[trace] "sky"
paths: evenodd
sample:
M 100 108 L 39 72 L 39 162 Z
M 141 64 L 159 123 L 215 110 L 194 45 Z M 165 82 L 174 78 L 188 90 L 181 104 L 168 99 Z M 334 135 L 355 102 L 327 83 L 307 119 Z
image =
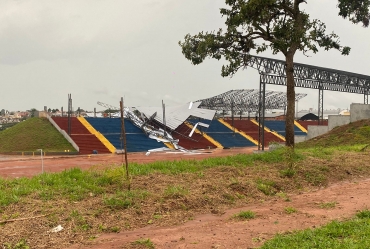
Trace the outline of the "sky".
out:
M 35 109 L 42 110 L 44 106 L 53 109 L 64 107 L 66 111 L 68 94 L 72 95 L 74 109 L 80 108 L 91 111 L 95 108 L 100 111 L 107 108 L 97 105 L 98 101 L 119 107 L 120 97 L 124 98 L 125 106 L 160 106 L 162 99 L 167 106 L 181 105 L 188 102 L 211 97 L 233 89 L 257 89 L 259 85 L 259 76 L 257 71 L 251 68 L 240 71 L 233 77 L 221 78 L 221 67 L 226 62 L 209 59 L 194 67 L 182 54 L 178 43 L 187 34 L 196 34 L 201 31 L 212 31 L 224 27 L 224 22 L 218 10 L 226 5 L 224 0 L 55 0 L 1 0 L 0 5 L 0 109 L 12 111 Z M 326 23 L 329 33 L 333 31 L 340 36 L 342 45 L 350 46 L 352 50 L 350 56 L 343 56 L 337 51 L 321 51 L 308 57 L 298 52 L 295 57 L 295 62 L 369 75 L 370 42 L 370 28 L 364 28 L 360 25 L 355 25 L 337 16 L 336 1 L 322 0 L 311 0 L 302 5 L 312 18 L 317 18 Z M 363 103 L 363 95 L 324 91 L 324 109 L 347 109 L 352 102 Z M 318 90 L 297 88 L 296 92 L 309 94 L 298 103 L 300 109 L 317 108 L 318 98 Z M 283 54 L 273 55 L 268 51 L 258 55 L 271 58 L 284 59 Z M 267 90 L 285 91 L 285 87 L 271 85 L 267 85 Z

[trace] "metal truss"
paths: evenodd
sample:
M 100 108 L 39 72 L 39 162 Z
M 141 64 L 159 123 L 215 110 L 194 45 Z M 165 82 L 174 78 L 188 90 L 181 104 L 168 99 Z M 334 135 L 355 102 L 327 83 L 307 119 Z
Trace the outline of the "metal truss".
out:
M 319 125 L 323 118 L 323 100 L 324 90 L 362 94 L 364 95 L 364 103 L 368 105 L 368 97 L 370 90 L 370 76 L 337 70 L 326 68 L 302 64 L 298 63 L 294 63 L 294 70 L 293 74 L 296 87 L 310 88 L 319 90 L 318 109 Z M 260 129 L 259 134 L 259 150 L 262 143 L 262 150 L 264 150 L 264 128 L 264 115 L 267 101 L 269 100 L 265 98 L 266 90 L 265 84 L 286 85 L 286 63 L 285 61 L 249 55 L 245 59 L 245 67 L 251 67 L 257 69 L 260 75 L 259 112 Z
M 196 101 L 194 102 L 201 102 L 200 108 L 209 109 L 219 111 L 225 111 L 235 113 L 249 113 L 258 112 L 260 107 L 260 90 L 254 89 L 241 89 L 237 90 L 232 90 L 213 97 Z M 285 109 L 286 104 L 287 100 L 286 93 L 282 92 L 272 91 L 265 91 L 264 99 L 265 109 Z M 307 95 L 307 94 L 298 93 L 296 96 L 296 102 Z
M 305 79 L 295 79 L 295 86 L 298 87 L 314 89 L 320 89 L 320 87 L 324 90 L 343 92 L 362 94 L 367 94 L 368 89 L 362 87 L 347 85 L 340 85 L 331 83 L 316 81 Z M 286 77 L 284 76 L 269 75 L 261 74 L 260 77 L 261 82 L 267 84 L 281 85 L 285 86 L 286 84 Z
M 302 64 L 298 63 L 294 63 L 294 79 L 302 79 L 306 80 L 319 81 L 332 84 L 350 86 L 362 88 L 370 88 L 370 76 L 347 72 L 343 71 L 320 67 Z M 258 70 L 260 74 L 264 74 L 282 76 L 286 76 L 285 67 L 286 64 L 285 61 L 274 59 L 255 56 L 250 55 L 246 61 L 245 67 L 249 66 Z M 308 84 L 306 88 L 311 88 Z

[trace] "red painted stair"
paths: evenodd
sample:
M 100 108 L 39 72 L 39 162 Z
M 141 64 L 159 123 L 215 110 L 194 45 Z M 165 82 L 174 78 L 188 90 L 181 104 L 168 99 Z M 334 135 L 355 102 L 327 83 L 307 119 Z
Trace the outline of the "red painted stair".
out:
M 71 132 L 70 136 L 73 140 L 80 148 L 79 154 L 92 154 L 94 149 L 99 153 L 111 153 L 99 139 L 95 135 L 91 134 L 81 122 L 75 117 L 71 117 Z M 68 132 L 68 117 L 53 117 L 53 119 L 57 124 L 60 128 Z

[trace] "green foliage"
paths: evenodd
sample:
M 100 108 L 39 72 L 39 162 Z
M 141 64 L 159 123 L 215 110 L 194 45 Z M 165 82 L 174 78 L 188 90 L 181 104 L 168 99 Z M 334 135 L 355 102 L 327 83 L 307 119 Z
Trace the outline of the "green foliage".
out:
M 229 76 L 235 74 L 238 69 L 246 65 L 250 51 L 254 50 L 258 53 L 265 51 L 269 48 L 276 54 L 282 52 L 284 55 L 293 54 L 298 50 L 304 53 L 309 52 L 318 53 L 318 47 L 322 47 L 327 50 L 335 48 L 343 53 L 348 55 L 350 48 L 340 46 L 338 37 L 335 33 L 326 34 L 326 25 L 318 19 L 310 20 L 309 15 L 300 9 L 300 5 L 304 1 L 297 1 L 297 5 L 293 5 L 293 1 L 277 0 L 261 1 L 254 0 L 246 1 L 226 0 L 227 8 L 221 8 L 220 12 L 222 16 L 226 17 L 226 23 L 227 29 L 210 32 L 201 32 L 196 35 L 186 35 L 184 42 L 179 42 L 185 57 L 195 65 L 202 63 L 206 57 L 208 57 L 220 60 L 223 56 L 230 64 L 222 67 L 222 76 Z
M 145 199 L 149 194 L 147 191 L 134 190 L 132 191 L 118 191 L 115 195 L 107 197 L 104 197 L 104 204 L 111 208 L 112 209 L 126 209 L 136 204 L 136 203 L 140 203 L 140 201 Z
M 135 245 L 143 246 L 149 249 L 154 249 L 155 247 L 153 243 L 150 239 L 141 239 L 137 240 L 133 242 L 132 241 L 132 245 L 136 246 Z
M 296 213 L 297 211 L 295 208 L 291 207 L 285 207 L 284 210 L 285 213 L 288 214 Z
M 325 209 L 330 209 L 335 208 L 335 207 L 337 204 L 337 202 L 323 202 L 325 203 L 321 203 L 319 204 L 320 208 Z
M 356 218 L 344 222 L 334 221 L 325 226 L 315 230 L 311 229 L 287 234 L 281 234 L 277 235 L 271 240 L 266 242 L 260 249 L 276 249 L 274 248 L 288 249 L 292 248 L 309 249 L 313 248 L 320 249 L 325 249 L 329 248 L 333 249 L 350 248 L 370 248 L 370 214 L 369 210 L 365 210 L 358 213 Z
M 340 9 L 339 14 L 341 16 L 344 18 L 348 18 L 351 22 L 356 23 L 361 23 L 366 27 L 370 26 L 369 25 L 370 14 L 369 13 L 370 1 L 368 0 L 356 0 L 358 1 L 350 0 L 339 0 L 338 8 Z
M 72 221 L 75 225 L 78 230 L 87 231 L 91 228 L 91 227 L 86 220 L 77 210 L 73 210 L 70 215 L 69 218 L 69 220 L 73 220 Z
M 10 128 L 0 132 L 0 152 L 28 151 L 35 151 L 41 148 L 46 152 L 51 151 L 62 151 L 66 150 L 75 151 L 73 147 L 53 126 L 47 119 L 43 118 L 30 118 L 25 121 L 21 122 Z
M 370 219 L 370 211 L 369 209 L 365 209 L 365 210 L 360 211 L 356 213 L 356 217 L 360 218 L 361 219 Z
M 186 196 L 189 192 L 190 191 L 182 186 L 175 185 L 171 185 L 166 188 L 164 192 L 164 195 L 169 198 L 178 198 Z
M 320 136 L 301 143 L 297 144 L 296 149 L 304 149 L 309 152 L 313 152 L 316 154 L 321 154 L 324 158 L 325 154 L 329 155 L 334 152 L 338 150 L 345 151 L 359 151 L 367 148 L 369 144 L 370 130 L 370 120 L 362 120 L 338 127 L 337 127 L 325 134 Z
M 262 179 L 258 179 L 257 182 L 257 189 L 259 190 L 266 195 L 275 195 L 277 191 L 276 190 L 274 187 L 275 187 L 275 182 L 271 181 L 272 180 Z
M 246 211 L 241 211 L 233 216 L 234 218 L 242 220 L 249 220 L 255 218 L 256 215 L 255 214 L 253 211 L 248 210 Z
M 21 239 L 18 243 L 14 244 L 8 243 L 3 244 L 3 248 L 6 249 L 27 249 L 31 248 L 27 245 L 27 241 L 25 239 Z

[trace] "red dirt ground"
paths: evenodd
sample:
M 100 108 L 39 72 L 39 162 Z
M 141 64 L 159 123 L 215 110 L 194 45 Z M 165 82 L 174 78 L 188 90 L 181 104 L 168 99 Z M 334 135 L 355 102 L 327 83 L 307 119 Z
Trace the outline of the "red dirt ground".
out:
M 370 199 L 367 195 L 370 191 L 370 179 L 365 179 L 355 182 L 346 182 L 311 192 L 289 196 L 290 202 L 286 202 L 283 198 L 276 197 L 274 200 L 248 205 L 242 208 L 228 210 L 222 215 L 207 214 L 198 216 L 193 220 L 179 226 L 167 227 L 160 227 L 150 226 L 132 231 L 106 234 L 102 234 L 88 245 L 74 245 L 69 249 L 84 248 L 98 249 L 135 248 L 130 243 L 142 238 L 149 239 L 155 244 L 155 248 L 235 248 L 254 248 L 260 246 L 266 240 L 271 238 L 277 233 L 316 227 L 335 219 L 341 219 L 352 217 L 356 211 L 370 207 Z M 112 163 L 122 163 L 122 155 L 92 155 L 63 158 L 48 157 L 44 159 L 44 168 L 46 172 L 54 172 L 77 166 L 86 169 L 94 165 L 100 165 Z M 41 163 L 39 157 L 30 158 L 26 157 L 0 157 L 0 176 L 11 178 L 35 175 L 41 173 Z M 144 153 L 137 153 L 129 154 L 129 162 L 148 162 L 156 160 L 173 160 L 222 156 L 240 153 L 252 153 L 255 148 L 241 149 L 203 151 L 208 153 L 194 155 L 167 153 L 153 153 L 146 157 Z M 257 218 L 247 221 L 238 221 L 231 219 L 232 215 L 242 210 L 250 210 L 256 213 Z M 333 202 L 337 203 L 333 209 L 322 209 L 319 204 Z M 284 213 L 284 207 L 294 207 L 298 213 L 288 214 Z

